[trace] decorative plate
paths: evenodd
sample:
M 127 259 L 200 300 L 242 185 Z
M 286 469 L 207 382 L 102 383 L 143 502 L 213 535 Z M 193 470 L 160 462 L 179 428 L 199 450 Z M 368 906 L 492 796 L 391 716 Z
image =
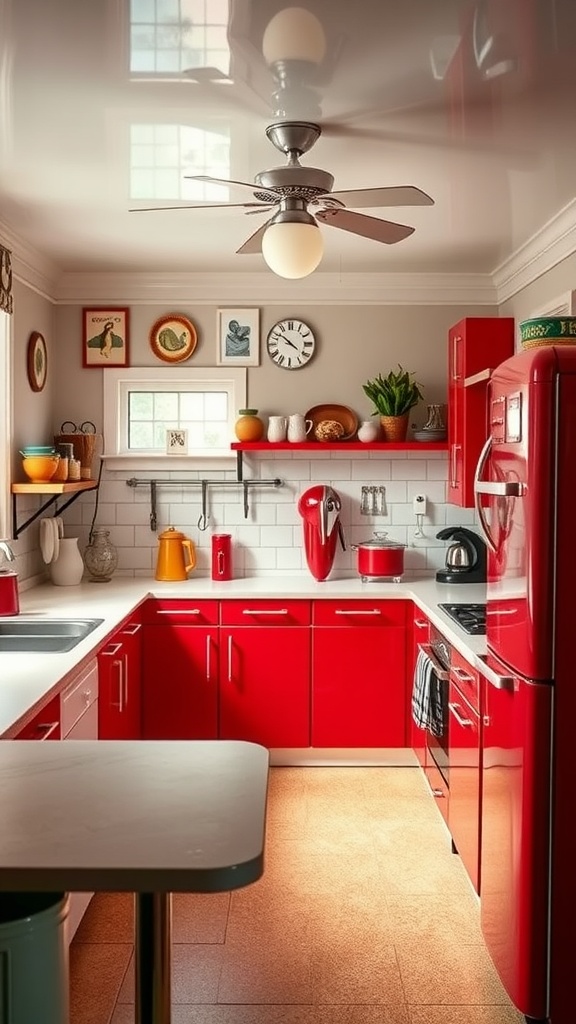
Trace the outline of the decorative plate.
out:
M 195 326 L 184 316 L 177 314 L 169 314 L 158 319 L 153 325 L 150 331 L 149 340 L 152 350 L 157 357 L 168 363 L 177 363 L 187 360 L 193 353 L 197 344 L 197 334 Z
M 338 439 L 342 441 L 350 440 L 355 436 L 358 428 L 358 418 L 354 412 L 348 407 L 342 405 L 330 404 L 322 404 L 311 408 L 305 413 L 305 419 L 312 420 L 313 424 L 311 434 L 315 435 L 317 426 L 323 421 L 334 421 L 341 424 L 344 431 L 343 435 Z
M 34 392 L 38 392 L 42 391 L 46 382 L 47 368 L 47 353 L 45 340 L 39 332 L 33 331 L 28 339 L 27 358 L 27 374 L 30 387 Z

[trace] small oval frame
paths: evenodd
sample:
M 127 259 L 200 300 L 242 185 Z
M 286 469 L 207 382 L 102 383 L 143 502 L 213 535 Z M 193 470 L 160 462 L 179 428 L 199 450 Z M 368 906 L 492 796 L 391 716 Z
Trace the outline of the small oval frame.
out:
M 27 374 L 30 387 L 33 392 L 41 392 L 45 386 L 47 374 L 47 352 L 45 340 L 41 333 L 35 331 L 29 336 L 27 351 Z
M 189 319 L 179 314 L 167 314 L 156 321 L 150 329 L 149 340 L 150 346 L 153 352 L 158 358 L 167 363 L 178 363 L 186 360 L 192 356 L 198 341 L 196 328 Z M 182 342 L 182 347 L 172 350 L 166 347 L 165 333 L 169 328 Z

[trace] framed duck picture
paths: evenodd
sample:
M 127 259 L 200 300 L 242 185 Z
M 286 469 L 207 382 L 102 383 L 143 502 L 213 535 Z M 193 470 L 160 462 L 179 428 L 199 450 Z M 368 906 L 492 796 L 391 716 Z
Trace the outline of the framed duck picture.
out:
M 129 308 L 101 307 L 101 308 L 83 308 L 83 367 L 88 368 L 103 368 L 128 366 L 129 326 Z
M 156 321 L 151 328 L 149 338 L 151 349 L 158 358 L 167 363 L 178 363 L 189 359 L 193 354 L 197 344 L 197 332 L 195 327 L 189 319 L 179 314 L 167 314 Z

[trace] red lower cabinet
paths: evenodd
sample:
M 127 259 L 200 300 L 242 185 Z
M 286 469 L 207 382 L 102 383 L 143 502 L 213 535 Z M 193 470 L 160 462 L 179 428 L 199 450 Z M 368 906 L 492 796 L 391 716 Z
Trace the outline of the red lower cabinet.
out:
M 19 740 L 59 740 L 61 736 L 60 703 L 60 696 L 56 696 L 49 701 L 42 710 L 35 715 L 33 719 L 18 732 L 13 738 Z
M 100 739 L 140 739 L 142 734 L 141 725 L 141 646 L 142 624 L 136 618 L 132 618 L 119 628 L 98 655 L 99 692 L 98 709 L 98 734 Z
M 408 603 L 401 601 L 327 601 L 314 602 L 312 653 L 312 745 L 316 747 L 402 747 L 406 745 L 406 624 Z
M 310 604 L 305 601 L 273 601 L 230 601 L 222 604 L 220 638 L 220 687 L 219 734 L 221 739 L 241 739 L 259 743 L 269 748 L 285 748 L 306 747 L 310 745 Z
M 453 651 L 450 675 L 448 711 L 449 715 L 449 779 L 448 826 L 454 843 L 476 891 L 480 893 L 480 832 L 481 810 L 481 742 L 480 687 L 478 674 L 458 652 Z
M 144 739 L 216 739 L 218 734 L 218 602 L 168 601 L 151 600 L 144 605 L 143 667 L 142 678 L 142 733 Z
M 407 675 L 407 711 L 409 726 L 410 743 L 420 765 L 424 768 L 426 763 L 426 731 L 418 726 L 412 718 L 411 706 L 415 667 L 420 645 L 427 644 L 429 640 L 430 628 L 430 622 L 426 615 L 418 607 L 414 605 L 412 628 L 412 635 L 411 658 Z

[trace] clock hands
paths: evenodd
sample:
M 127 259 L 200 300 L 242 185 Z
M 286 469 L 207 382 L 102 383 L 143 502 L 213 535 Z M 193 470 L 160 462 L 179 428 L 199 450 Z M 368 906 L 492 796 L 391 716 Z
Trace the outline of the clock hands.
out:
M 292 341 L 288 338 L 284 336 L 283 340 L 285 344 L 289 345 L 299 351 L 299 349 L 297 345 Z

